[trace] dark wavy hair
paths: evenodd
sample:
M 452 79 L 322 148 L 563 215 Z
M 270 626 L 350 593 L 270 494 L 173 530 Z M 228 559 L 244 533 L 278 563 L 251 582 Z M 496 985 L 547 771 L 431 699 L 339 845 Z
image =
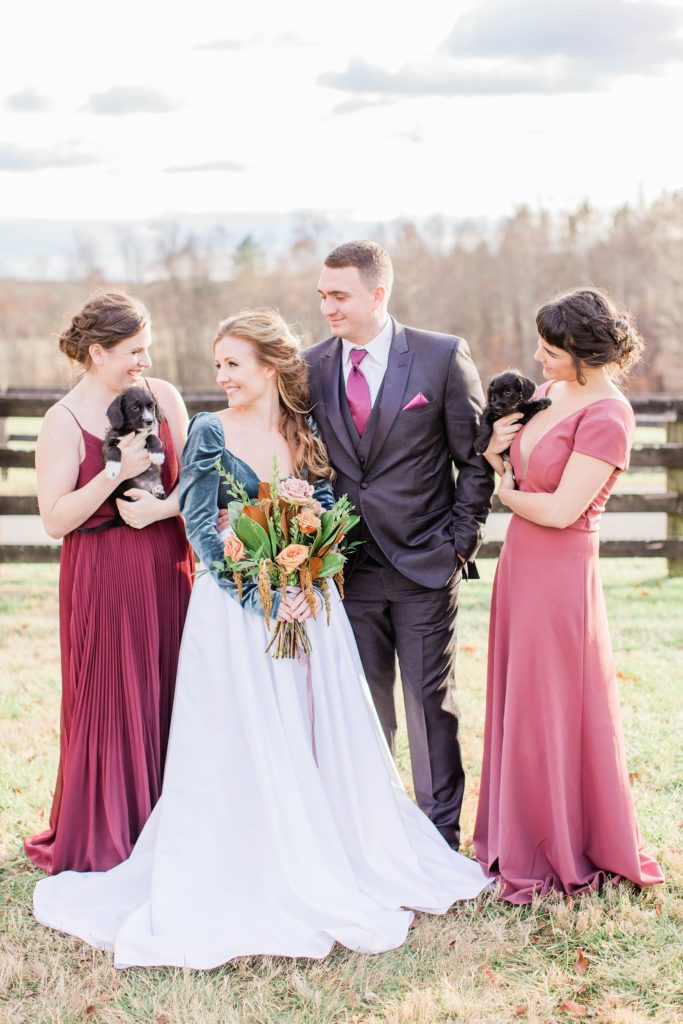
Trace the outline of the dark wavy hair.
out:
M 536 321 L 538 333 L 547 343 L 568 352 L 571 356 L 576 369 L 578 382 L 583 385 L 587 382 L 583 371 L 585 367 L 614 366 L 621 377 L 626 377 L 640 359 L 644 346 L 643 340 L 629 311 L 620 312 L 611 298 L 602 290 L 590 288 L 578 288 L 555 298 L 538 310 Z

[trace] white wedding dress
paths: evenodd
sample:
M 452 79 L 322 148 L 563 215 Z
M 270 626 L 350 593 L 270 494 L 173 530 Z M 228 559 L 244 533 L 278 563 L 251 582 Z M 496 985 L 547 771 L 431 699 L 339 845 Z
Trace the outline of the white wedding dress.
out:
M 195 583 L 183 637 L 163 792 L 129 859 L 105 873 L 66 872 L 40 880 L 35 889 L 34 908 L 37 921 L 113 952 L 116 966 L 171 965 L 208 969 L 249 953 L 323 958 L 337 941 L 352 950 L 375 953 L 401 945 L 413 918 L 407 907 L 442 915 L 455 901 L 473 898 L 491 883 L 476 863 L 452 851 L 428 819 L 404 792 L 376 717 L 348 621 L 335 591 L 330 628 L 322 615 L 308 626 L 312 644 L 311 669 L 314 710 L 312 725 L 305 663 L 272 659 L 264 653 L 267 637 L 263 617 L 245 610 L 206 573 Z

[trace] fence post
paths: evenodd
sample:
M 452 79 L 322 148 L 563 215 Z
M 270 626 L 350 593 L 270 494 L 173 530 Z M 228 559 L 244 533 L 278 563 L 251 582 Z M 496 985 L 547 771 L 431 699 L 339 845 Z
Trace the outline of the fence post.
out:
M 675 420 L 667 422 L 666 429 L 667 442 L 683 444 L 683 405 L 676 402 L 675 411 Z M 683 468 L 667 468 L 667 491 L 676 493 L 680 497 L 683 493 Z M 683 537 L 683 515 L 679 513 L 667 515 L 667 537 Z M 683 558 L 669 558 L 668 563 L 668 575 L 678 577 L 683 576 Z

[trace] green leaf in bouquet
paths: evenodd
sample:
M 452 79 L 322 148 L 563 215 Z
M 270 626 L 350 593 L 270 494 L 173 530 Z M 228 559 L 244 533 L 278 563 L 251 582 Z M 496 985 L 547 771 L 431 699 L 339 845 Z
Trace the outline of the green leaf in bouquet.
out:
M 233 532 L 237 533 L 237 525 L 239 518 L 242 514 L 244 506 L 244 502 L 232 501 L 228 505 L 228 510 L 231 529 L 232 527 Z
M 234 498 L 239 500 L 243 503 L 249 502 L 249 497 L 243 485 L 232 474 L 225 470 L 220 457 L 214 462 L 214 468 L 218 473 L 229 495 Z
M 329 544 L 334 538 L 338 530 L 338 522 L 334 511 L 330 510 L 323 513 L 321 517 L 321 524 L 320 531 L 312 546 L 312 553 L 314 554 L 323 547 Z
M 267 532 L 259 524 L 245 516 L 241 516 L 237 524 L 236 531 L 238 536 L 248 548 L 251 555 L 258 548 L 262 549 L 263 553 L 263 557 L 272 558 L 271 543 Z
M 322 560 L 322 567 L 318 574 L 318 578 L 332 576 L 342 570 L 346 560 L 341 553 L 329 551 Z
M 271 557 L 275 557 L 275 556 L 279 549 L 275 525 L 272 518 L 268 518 L 268 529 L 272 553 Z

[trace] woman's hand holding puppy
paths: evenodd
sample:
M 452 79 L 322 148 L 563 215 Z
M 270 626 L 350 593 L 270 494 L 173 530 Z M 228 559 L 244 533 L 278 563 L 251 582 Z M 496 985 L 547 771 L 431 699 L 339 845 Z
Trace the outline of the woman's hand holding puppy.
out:
M 515 412 L 502 417 L 494 422 L 492 436 L 484 456 L 494 469 L 496 473 L 502 477 L 506 474 L 506 465 L 509 470 L 509 464 L 500 457 L 500 453 L 506 451 L 510 446 L 516 433 L 521 429 L 521 425 L 518 421 L 522 418 L 523 413 Z
M 119 480 L 131 479 L 145 472 L 151 464 L 151 458 L 146 446 L 146 436 L 142 433 L 137 434 L 133 432 L 122 437 L 118 445 L 121 455 L 121 469 L 117 475 Z

